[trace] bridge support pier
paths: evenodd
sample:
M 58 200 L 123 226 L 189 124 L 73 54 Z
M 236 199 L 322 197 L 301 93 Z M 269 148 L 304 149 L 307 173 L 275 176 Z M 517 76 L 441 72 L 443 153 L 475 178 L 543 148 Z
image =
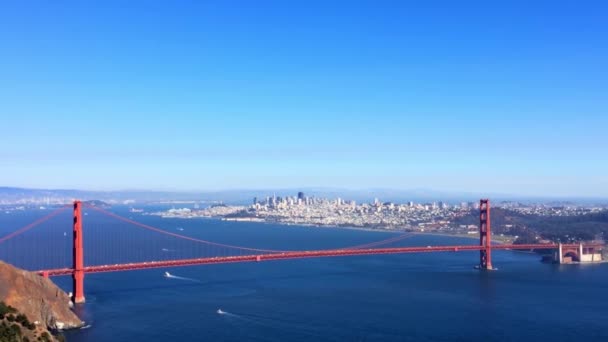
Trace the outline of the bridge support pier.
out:
M 489 199 L 480 199 L 480 223 L 479 227 L 480 241 L 480 247 L 486 247 L 480 250 L 480 258 L 479 269 L 489 270 L 493 269 L 492 265 L 491 256 L 491 235 L 490 212 L 490 203 Z
M 84 267 L 83 248 L 82 225 L 82 203 L 79 201 L 74 201 L 73 222 L 73 271 L 72 275 L 73 283 L 73 297 L 72 299 L 74 303 L 85 303 L 84 290 Z

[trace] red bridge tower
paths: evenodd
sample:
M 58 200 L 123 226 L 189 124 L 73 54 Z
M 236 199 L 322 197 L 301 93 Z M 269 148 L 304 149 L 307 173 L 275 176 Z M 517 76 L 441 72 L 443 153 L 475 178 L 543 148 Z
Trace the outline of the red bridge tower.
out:
M 479 227 L 480 239 L 480 247 L 486 247 L 480 250 L 480 261 L 479 268 L 481 269 L 492 270 L 491 253 L 491 234 L 490 211 L 490 203 L 489 199 L 480 199 L 480 223 Z
M 74 206 L 73 217 L 73 269 L 72 273 L 73 281 L 73 299 L 74 303 L 85 303 L 84 290 L 84 265 L 83 248 L 82 225 L 82 217 L 81 213 L 82 205 L 81 201 L 74 201 L 73 208 Z

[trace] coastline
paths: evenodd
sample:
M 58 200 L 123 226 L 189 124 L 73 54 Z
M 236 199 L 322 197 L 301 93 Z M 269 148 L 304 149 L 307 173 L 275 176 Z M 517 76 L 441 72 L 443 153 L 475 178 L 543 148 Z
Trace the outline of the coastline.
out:
M 242 222 L 266 224 L 274 224 L 286 226 L 291 226 L 305 228 L 317 228 L 321 229 L 326 228 L 341 229 L 361 231 L 372 232 L 386 233 L 403 234 L 408 233 L 418 235 L 430 235 L 450 237 L 464 238 L 478 240 L 480 235 L 476 234 L 468 234 L 456 233 L 452 234 L 446 232 L 414 231 L 397 228 L 393 229 L 387 228 L 372 228 L 352 226 L 324 225 L 313 224 L 293 223 L 274 221 L 269 221 L 262 218 L 227 218 L 219 216 L 213 217 L 192 217 L 160 216 L 164 218 L 203 219 L 213 219 L 222 221 L 243 223 Z M 503 237 L 496 237 L 495 235 L 494 240 L 498 243 L 513 242 L 507 236 Z

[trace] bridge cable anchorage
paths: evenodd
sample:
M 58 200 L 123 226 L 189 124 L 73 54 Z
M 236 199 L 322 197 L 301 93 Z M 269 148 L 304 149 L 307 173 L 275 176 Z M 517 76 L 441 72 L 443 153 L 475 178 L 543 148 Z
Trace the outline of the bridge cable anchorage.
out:
M 4 242 L 15 237 L 20 235 L 33 228 L 43 223 L 67 209 L 71 207 L 71 205 L 65 205 L 61 207 L 29 224 L 18 229 L 13 232 L 8 234 L 0 239 L 0 243 Z
M 414 234 L 408 233 L 397 236 L 379 241 L 369 243 L 360 245 L 352 246 L 345 248 L 346 249 L 362 249 L 379 246 L 403 240 L 414 236 Z
M 240 250 L 252 251 L 256 252 L 279 253 L 285 253 L 291 251 L 283 250 L 261 249 L 238 246 L 226 244 L 218 243 L 206 240 L 200 239 L 195 238 L 183 235 L 170 232 L 145 224 L 129 219 L 105 210 L 88 204 L 82 204 L 91 209 L 95 210 L 103 214 L 139 227 L 142 228 L 178 238 L 211 245 L 222 247 L 230 248 Z

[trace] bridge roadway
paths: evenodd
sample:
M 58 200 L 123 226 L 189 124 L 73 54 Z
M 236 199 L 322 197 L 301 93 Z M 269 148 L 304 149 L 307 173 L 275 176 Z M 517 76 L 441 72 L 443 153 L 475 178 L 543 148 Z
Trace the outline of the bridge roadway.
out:
M 155 261 L 131 263 L 109 265 L 89 266 L 85 266 L 82 270 L 86 273 L 98 273 L 173 267 L 213 264 L 249 262 L 256 262 L 276 260 L 311 258 L 387 254 L 421 253 L 436 252 L 478 251 L 486 248 L 478 245 L 463 245 L 461 246 L 428 246 L 406 247 L 359 249 L 344 249 L 324 250 L 298 251 L 279 253 L 236 256 L 212 257 L 159 261 Z M 521 244 L 517 245 L 509 244 L 498 244 L 491 247 L 492 250 L 520 250 L 543 249 L 558 249 L 558 244 Z M 57 276 L 71 275 L 73 272 L 73 268 L 65 268 L 61 269 L 54 269 L 34 271 L 40 275 Z M 562 248 L 578 248 L 579 244 L 563 244 Z M 584 247 L 598 247 L 603 246 L 600 244 L 585 244 Z

